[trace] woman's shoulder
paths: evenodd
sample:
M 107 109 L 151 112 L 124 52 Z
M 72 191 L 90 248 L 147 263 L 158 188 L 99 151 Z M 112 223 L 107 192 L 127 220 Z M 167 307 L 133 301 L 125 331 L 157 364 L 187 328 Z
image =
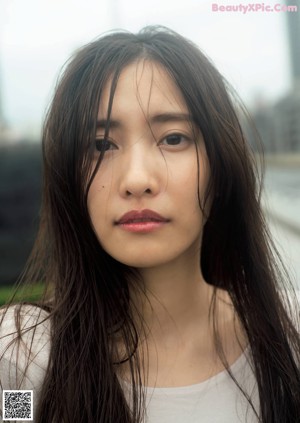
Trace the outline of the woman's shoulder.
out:
M 0 309 L 0 376 L 3 389 L 32 389 L 38 386 L 42 381 L 48 365 L 50 346 L 50 324 L 49 313 L 42 308 L 35 305 L 27 304 L 20 304 Z
M 24 342 L 34 334 L 34 343 L 38 343 L 41 341 L 41 337 L 45 338 L 50 336 L 50 326 L 49 313 L 41 307 L 31 304 L 16 304 L 8 307 L 4 307 L 0 309 L 0 337 L 2 340 L 0 348 L 3 349 L 3 343 L 6 344 L 5 339 L 9 339 L 18 337 Z

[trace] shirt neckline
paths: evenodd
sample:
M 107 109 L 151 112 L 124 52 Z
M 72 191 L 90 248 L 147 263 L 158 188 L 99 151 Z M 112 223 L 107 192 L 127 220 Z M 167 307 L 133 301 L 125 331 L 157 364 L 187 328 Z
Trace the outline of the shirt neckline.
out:
M 172 387 L 169 387 L 145 386 L 144 388 L 147 394 L 155 395 L 166 394 L 166 393 L 175 395 L 183 393 L 187 393 L 196 392 L 203 389 L 203 388 L 212 383 L 219 383 L 226 378 L 230 377 L 227 370 L 225 369 L 207 379 L 201 382 L 195 384 Z M 234 377 L 243 368 L 249 359 L 250 346 L 248 345 L 239 357 L 229 366 L 229 370 L 233 373 Z

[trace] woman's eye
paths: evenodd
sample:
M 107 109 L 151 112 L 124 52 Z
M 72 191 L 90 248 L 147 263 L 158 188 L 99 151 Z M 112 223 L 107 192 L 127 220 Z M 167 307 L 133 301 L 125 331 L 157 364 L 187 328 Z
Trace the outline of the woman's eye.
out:
M 172 146 L 176 146 L 181 144 L 188 139 L 188 138 L 181 134 L 172 134 L 167 136 L 159 143 L 162 145 Z
M 112 150 L 117 148 L 115 144 L 109 140 L 104 138 L 102 139 L 96 139 L 96 147 L 97 151 L 101 152 L 102 151 L 106 152 L 107 151 Z

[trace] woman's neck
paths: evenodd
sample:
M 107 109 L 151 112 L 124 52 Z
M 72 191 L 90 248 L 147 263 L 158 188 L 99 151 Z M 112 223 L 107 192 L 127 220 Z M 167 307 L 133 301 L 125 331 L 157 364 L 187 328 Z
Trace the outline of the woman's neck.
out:
M 132 299 L 135 307 L 142 319 L 144 324 L 148 329 L 156 340 L 164 339 L 175 336 L 178 338 L 178 333 L 182 336 L 190 331 L 196 326 L 198 331 L 207 327 L 209 314 L 209 309 L 214 289 L 211 285 L 207 284 L 204 279 L 198 262 L 181 263 L 178 259 L 176 263 L 168 264 L 153 268 L 139 270 L 146 290 L 146 296 L 132 291 Z
M 193 266 L 162 266 L 158 268 L 142 269 L 141 274 L 145 286 L 147 298 L 142 294 L 138 295 L 136 291 L 132 292 L 132 299 L 138 322 L 137 327 L 143 329 L 140 333 L 140 341 L 139 352 L 144 359 L 146 364 L 148 382 L 150 386 L 157 384 L 161 386 L 178 386 L 204 380 L 211 375 L 222 370 L 223 366 L 216 353 L 213 334 L 213 318 L 210 314 L 210 307 L 215 294 L 215 308 L 216 326 L 227 358 L 230 364 L 235 361 L 247 344 L 240 325 L 236 318 L 230 298 L 227 292 L 209 285 L 204 279 L 198 266 Z

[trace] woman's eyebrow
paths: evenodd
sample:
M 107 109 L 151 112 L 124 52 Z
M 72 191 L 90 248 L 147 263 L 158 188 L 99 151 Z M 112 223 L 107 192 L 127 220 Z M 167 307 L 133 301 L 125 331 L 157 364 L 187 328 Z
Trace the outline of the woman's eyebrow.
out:
M 109 128 L 117 128 L 121 126 L 122 126 L 121 122 L 117 120 L 109 119 L 110 120 L 103 119 L 99 119 L 98 121 L 97 119 L 96 128 L 99 129 L 105 129 L 107 126 L 108 124 Z
M 183 122 L 181 121 L 187 122 L 194 123 L 194 120 L 191 115 L 187 113 L 175 112 L 163 112 L 165 113 L 160 113 L 150 116 L 148 120 L 150 124 L 155 124 L 171 122 Z M 116 129 L 122 127 L 122 122 L 118 120 L 113 119 L 109 119 L 109 121 L 105 119 L 98 119 L 96 125 L 97 129 L 105 129 L 108 123 L 111 129 Z
M 185 121 L 189 122 L 194 123 L 194 119 L 193 118 L 190 114 L 186 113 L 176 112 L 168 112 L 164 113 L 161 113 L 154 115 L 150 117 L 149 122 L 152 124 L 159 123 L 176 122 Z

